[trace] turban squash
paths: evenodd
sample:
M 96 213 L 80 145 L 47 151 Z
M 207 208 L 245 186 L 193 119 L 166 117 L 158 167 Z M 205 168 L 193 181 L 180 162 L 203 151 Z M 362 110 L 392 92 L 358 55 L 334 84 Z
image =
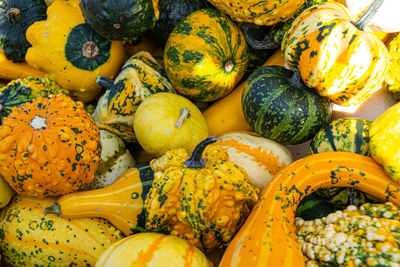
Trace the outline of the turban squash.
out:
M 20 194 L 42 198 L 46 196 L 55 196 L 65 194 L 76 190 L 92 181 L 100 161 L 101 144 L 98 129 L 90 115 L 84 109 L 82 102 L 76 102 L 64 94 L 55 96 L 51 95 L 47 98 L 39 97 L 35 99 L 30 103 L 26 103 L 17 108 L 13 109 L 10 115 L 4 119 L 3 124 L 0 128 L 0 173 L 16 192 Z

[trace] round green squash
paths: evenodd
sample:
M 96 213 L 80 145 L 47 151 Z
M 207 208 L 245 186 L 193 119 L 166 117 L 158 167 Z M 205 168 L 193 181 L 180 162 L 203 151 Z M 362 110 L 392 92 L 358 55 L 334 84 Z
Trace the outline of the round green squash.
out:
M 128 40 L 137 38 L 144 32 L 154 27 L 155 23 L 159 17 L 158 4 L 158 0 L 80 0 L 79 4 L 86 22 L 88 24 L 100 35 L 109 40 Z
M 30 45 L 26 39 L 25 34 L 28 27 L 36 21 L 45 20 L 46 18 L 46 12 L 47 6 L 43 0 L 4 0 L 0 2 L 0 47 L 3 49 L 7 59 L 17 62 L 21 62 L 24 60 L 26 52 Z
M 243 35 L 239 27 L 226 16 L 214 9 L 202 9 L 192 13 L 178 23 L 170 35 L 167 41 L 164 52 L 164 59 L 167 76 L 177 91 L 182 95 L 190 99 L 207 102 L 219 99 L 231 92 L 245 72 L 249 56 L 247 45 Z
M 258 133 L 266 138 L 270 139 L 282 144 L 299 144 L 311 139 L 318 131 L 318 130 L 329 122 L 331 115 L 330 104 L 328 99 L 322 97 L 302 83 L 298 74 L 281 66 L 264 66 L 252 73 L 246 82 L 242 96 L 242 106 L 244 117 L 251 127 Z

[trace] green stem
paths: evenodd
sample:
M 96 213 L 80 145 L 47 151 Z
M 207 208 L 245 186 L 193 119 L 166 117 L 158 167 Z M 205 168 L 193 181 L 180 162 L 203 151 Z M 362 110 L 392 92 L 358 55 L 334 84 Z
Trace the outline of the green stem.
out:
M 375 0 L 369 7 L 367 10 L 359 19 L 355 24 L 356 27 L 360 30 L 364 30 L 364 29 L 373 17 L 377 12 L 381 6 L 384 1 L 385 0 Z
M 289 69 L 293 71 L 293 75 L 290 79 L 289 77 L 289 84 L 294 87 L 298 88 L 302 88 L 303 87 L 303 83 L 301 77 L 301 76 L 298 69 L 296 69 L 290 68 L 292 69 Z
M 60 215 L 61 213 L 61 208 L 60 206 L 57 202 L 55 203 L 51 206 L 44 209 L 44 215 L 51 214 L 55 214 Z
M 12 23 L 17 23 L 21 21 L 21 13 L 19 9 L 17 8 L 10 8 L 7 12 L 7 17 L 9 22 Z
M 97 76 L 96 79 L 96 83 L 101 86 L 107 89 L 108 91 L 108 89 L 112 89 L 114 86 L 114 82 L 113 80 L 103 76 Z
M 184 121 L 185 120 L 190 117 L 190 109 L 186 107 L 182 108 L 181 107 L 179 114 L 180 112 L 180 116 L 179 118 L 176 122 L 175 124 L 175 128 L 179 129 L 181 128 Z
M 206 164 L 205 160 L 201 157 L 206 147 L 210 144 L 216 142 L 220 140 L 218 137 L 214 136 L 210 136 L 205 139 L 198 144 L 193 151 L 189 159 L 185 160 L 184 164 L 185 164 L 187 168 L 204 168 Z

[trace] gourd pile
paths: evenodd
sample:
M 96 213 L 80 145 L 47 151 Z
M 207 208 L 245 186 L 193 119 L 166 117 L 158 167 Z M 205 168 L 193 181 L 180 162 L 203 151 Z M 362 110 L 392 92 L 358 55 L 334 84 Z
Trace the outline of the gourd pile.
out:
M 291 266 L 400 266 L 400 140 L 400 73 L 400 17 L 394 12 L 400 9 L 399 0 L 247 0 L 0 0 L 0 265 L 11 266 Z

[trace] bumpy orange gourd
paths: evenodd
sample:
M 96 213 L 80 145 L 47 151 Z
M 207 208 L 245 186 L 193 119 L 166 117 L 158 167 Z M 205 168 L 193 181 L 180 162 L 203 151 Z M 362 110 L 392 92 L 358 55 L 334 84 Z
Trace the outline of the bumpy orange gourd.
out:
M 38 97 L 30 103 L 26 103 L 17 108 L 13 109 L 10 115 L 4 119 L 3 124 L 0 128 L 0 173 L 16 192 L 25 195 L 39 197 L 62 195 L 76 190 L 92 181 L 100 160 L 101 147 L 99 131 L 90 115 L 85 111 L 82 103 L 74 101 L 66 95 L 51 95 L 47 98 Z
M 355 188 L 367 192 L 382 200 L 394 202 L 395 205 L 400 205 L 400 185 L 389 178 L 381 167 L 369 157 L 349 152 L 327 152 L 306 157 L 294 162 L 273 178 L 264 189 L 260 196 L 260 200 L 254 208 L 245 223 L 229 245 L 222 259 L 220 267 L 248 266 L 257 267 L 273 266 L 298 267 L 305 266 L 304 258 L 299 245 L 296 241 L 294 228 L 295 212 L 298 205 L 303 198 L 319 188 L 331 186 L 345 186 Z

